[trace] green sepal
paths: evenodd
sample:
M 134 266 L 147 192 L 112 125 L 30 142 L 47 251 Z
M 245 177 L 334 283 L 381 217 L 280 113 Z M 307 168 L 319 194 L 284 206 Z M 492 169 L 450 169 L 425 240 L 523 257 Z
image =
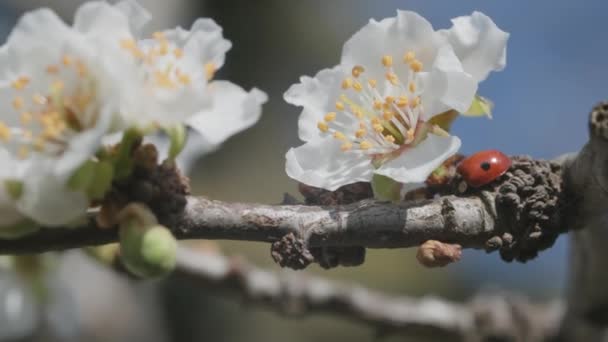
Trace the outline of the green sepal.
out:
M 112 187 L 112 182 L 114 175 L 114 166 L 111 162 L 107 161 L 101 161 L 96 163 L 93 174 L 92 181 L 86 189 L 86 193 L 89 199 L 102 199 L 105 195 Z
M 5 180 L 4 181 L 4 185 L 6 193 L 14 200 L 18 200 L 21 196 L 23 192 L 23 183 L 20 181 L 11 179 L 7 179 Z
M 479 95 L 476 95 L 470 107 L 466 112 L 462 113 L 463 116 L 474 117 L 487 116 L 488 118 L 492 118 L 492 110 L 494 105 L 490 100 Z
M 32 221 L 26 219 L 12 225 L 0 227 L 0 239 L 9 240 L 17 239 L 26 236 L 35 232 L 39 230 L 41 227 Z
M 398 182 L 388 177 L 378 174 L 374 174 L 371 184 L 375 198 L 380 200 L 387 201 L 397 202 L 401 200 L 401 196 L 400 193 L 402 185 Z
M 125 267 L 131 272 L 139 277 L 146 278 L 160 277 L 169 274 L 175 267 L 177 246 L 177 242 L 169 230 L 161 225 L 145 226 L 140 225 L 137 220 L 129 220 L 129 222 L 121 224 L 119 233 L 121 253 L 121 259 Z
M 114 157 L 115 180 L 122 180 L 130 176 L 134 168 L 134 164 L 132 154 L 133 147 L 142 137 L 142 133 L 139 129 L 132 128 L 125 132 L 119 146 L 116 154 Z
M 96 168 L 95 162 L 91 160 L 87 160 L 74 172 L 68 180 L 67 185 L 70 190 L 77 191 L 83 191 L 87 189 L 93 181 L 95 176 Z
M 451 127 L 453 123 L 458 117 L 458 112 L 453 110 L 449 110 L 449 111 L 444 112 L 435 116 L 429 120 L 429 122 L 430 126 L 435 125 L 439 126 L 441 128 L 447 132 L 450 132 Z
M 170 145 L 168 153 L 168 159 L 172 160 L 176 158 L 183 149 L 186 143 L 187 137 L 187 131 L 184 125 L 180 124 L 176 124 L 165 128 L 164 130 L 170 140 Z

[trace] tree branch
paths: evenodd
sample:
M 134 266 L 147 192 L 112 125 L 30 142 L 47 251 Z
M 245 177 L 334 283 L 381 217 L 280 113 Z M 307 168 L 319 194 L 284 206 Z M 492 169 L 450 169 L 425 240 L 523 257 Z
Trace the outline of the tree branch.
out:
M 205 291 L 214 290 L 225 294 L 242 296 L 248 304 L 260 305 L 275 311 L 284 316 L 300 316 L 318 313 L 329 313 L 375 327 L 379 333 L 398 333 L 409 336 L 423 336 L 464 341 L 500 340 L 519 341 L 539 341 L 554 334 L 558 327 L 563 309 L 560 304 L 533 305 L 523 298 L 503 295 L 480 295 L 463 305 L 431 297 L 417 299 L 384 295 L 362 287 L 350 286 L 292 271 L 277 273 L 257 268 L 240 259 L 228 259 L 218 254 L 203 254 L 183 248 L 178 251 L 176 275 L 184 277 L 195 284 L 204 287 Z
M 368 200 L 342 206 L 270 205 L 231 203 L 207 199 L 203 197 L 188 197 L 186 207 L 181 215 L 167 219 L 165 223 L 179 239 L 217 239 L 274 242 L 291 233 L 306 241 L 309 247 L 328 246 L 360 246 L 372 248 L 392 248 L 417 246 L 423 242 L 432 239 L 456 243 L 469 248 L 484 248 L 487 240 L 497 233 L 495 219 L 480 197 L 457 198 L 451 195 L 433 200 L 395 204 Z M 116 229 L 104 229 L 97 227 L 94 221 L 90 220 L 87 226 L 67 229 L 61 228 L 43 229 L 36 233 L 14 240 L 0 240 L 0 253 L 5 254 L 35 253 L 104 244 L 117 241 Z

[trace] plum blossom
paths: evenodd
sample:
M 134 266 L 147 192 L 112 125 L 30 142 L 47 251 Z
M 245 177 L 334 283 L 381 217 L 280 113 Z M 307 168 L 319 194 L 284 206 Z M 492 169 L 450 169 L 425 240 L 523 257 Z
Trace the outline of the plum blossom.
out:
M 345 43 L 340 64 L 330 69 L 321 70 L 315 77 L 303 77 L 285 93 L 284 98 L 289 103 L 303 108 L 299 121 L 299 137 L 305 144 L 289 150 L 286 155 L 286 171 L 289 176 L 305 184 L 332 190 L 349 183 L 371 180 L 375 173 L 406 184 L 423 182 L 431 172 L 459 149 L 461 141 L 433 123 L 432 118 L 448 111 L 466 112 L 473 102 L 479 83 L 492 71 L 502 70 L 506 63 L 506 45 L 508 34 L 500 30 L 489 17 L 476 11 L 470 16 L 455 18 L 451 29 L 435 31 L 429 22 L 414 12 L 398 11 L 397 16 L 379 21 L 372 20 Z
M 188 30 L 180 27 L 154 33 L 150 39 L 142 39 L 142 29 L 150 18 L 149 14 L 134 1 L 124 1 L 116 6 L 132 19 L 133 24 L 134 39 L 128 38 L 122 41 L 122 48 L 128 51 L 139 61 L 144 80 L 154 87 L 141 87 L 148 101 L 141 101 L 134 98 L 132 103 L 127 104 L 121 115 L 126 126 L 152 124 L 159 125 L 184 124 L 190 127 L 186 148 L 177 158 L 179 165 L 187 169 L 198 156 L 216 149 L 220 144 L 231 136 L 255 124 L 260 118 L 262 104 L 267 101 L 267 95 L 256 87 L 248 92 L 230 81 L 214 80 L 215 72 L 224 65 L 226 52 L 231 48 L 232 43 L 223 37 L 222 28 L 209 18 L 198 18 Z M 146 138 L 161 148 L 161 156 L 166 156 L 167 139 L 160 134 Z

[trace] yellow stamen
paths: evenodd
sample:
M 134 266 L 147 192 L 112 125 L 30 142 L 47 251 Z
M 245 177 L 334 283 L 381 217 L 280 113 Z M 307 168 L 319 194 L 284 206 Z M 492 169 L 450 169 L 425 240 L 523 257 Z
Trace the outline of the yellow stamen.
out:
M 184 54 L 183 50 L 179 48 L 175 48 L 173 51 L 174 56 L 178 59 L 182 58 Z
M 189 85 L 191 82 L 191 77 L 186 74 L 179 74 L 178 77 L 179 82 L 184 85 Z
M 378 100 L 374 100 L 373 105 L 374 109 L 379 110 L 381 110 L 383 106 L 383 103 L 382 102 Z
M 324 133 L 328 131 L 329 127 L 328 127 L 327 123 L 321 121 L 319 122 L 318 122 L 317 126 L 320 131 Z
M 47 99 L 43 96 L 40 94 L 34 94 L 32 97 L 32 101 L 36 104 L 41 105 L 45 105 L 47 101 Z
M 371 148 L 372 147 L 373 147 L 372 143 L 368 141 L 362 141 L 360 144 L 360 148 L 363 150 L 367 150 Z
M 205 73 L 207 80 L 209 80 L 213 79 L 214 76 L 217 70 L 217 69 L 216 65 L 212 62 L 211 62 L 204 64 Z
M 121 49 L 122 48 L 128 50 L 132 50 L 136 48 L 137 46 L 135 40 L 131 39 L 122 39 L 120 42 Z
M 391 143 L 395 143 L 395 139 L 393 135 L 386 135 L 388 136 L 384 136 L 385 140 Z
M 28 77 L 22 76 L 12 82 L 12 87 L 17 90 L 21 90 L 23 89 L 29 84 L 30 80 Z
M 393 57 L 390 55 L 386 55 L 382 57 L 382 64 L 386 67 L 391 67 L 393 64 Z
M 373 129 L 378 133 L 379 133 L 383 132 L 384 128 L 381 124 L 377 123 L 378 124 L 373 124 Z
M 390 111 L 386 111 L 383 113 L 383 117 L 386 121 L 390 121 L 394 116 L 394 112 Z
M 362 129 L 360 129 L 355 132 L 355 136 L 358 138 L 360 138 L 364 137 L 367 133 L 367 131 L 366 130 L 361 128 Z
M 70 66 L 72 64 L 72 60 L 71 56 L 67 55 L 65 55 L 62 57 L 62 61 L 63 65 L 68 66 Z
M 359 82 L 354 82 L 353 85 L 353 89 L 358 92 L 362 91 L 363 89 L 363 87 L 361 83 Z
M 419 96 L 418 96 L 414 98 L 411 104 L 411 107 L 414 108 L 415 108 L 420 104 L 421 100 Z
M 15 97 L 12 102 L 13 107 L 17 110 L 19 110 L 23 107 L 24 103 L 24 101 L 22 97 Z
M 368 84 L 369 84 L 371 88 L 376 88 L 377 84 L 377 80 L 373 79 L 369 79 L 371 80 L 368 80 Z
M 386 79 L 391 82 L 390 83 L 394 85 L 398 85 L 399 81 L 397 75 L 391 72 L 390 72 L 386 74 Z
M 10 129 L 5 123 L 0 121 L 0 140 L 4 141 L 5 142 L 9 141 L 11 137 L 11 133 Z
M 325 121 L 328 122 L 334 121 L 336 118 L 336 113 L 334 112 L 330 112 L 326 114 L 324 118 Z
M 415 59 L 415 53 L 412 51 L 410 51 L 405 54 L 403 59 L 405 63 L 409 64 L 413 62 Z
M 415 133 L 414 135 L 414 130 L 410 128 L 407 132 L 406 143 L 409 143 L 413 141 L 414 139 Z
M 414 93 L 416 90 L 416 84 L 414 82 L 410 82 L 408 88 L 411 93 Z
M 353 80 L 349 78 L 345 78 L 347 79 L 344 79 L 341 85 L 342 87 L 342 89 L 349 89 L 353 84 Z
M 335 105 L 336 109 L 340 111 L 342 111 L 346 108 L 345 107 L 344 103 L 343 103 L 339 101 L 337 101 Z
M 51 90 L 53 93 L 57 93 L 61 92 L 64 88 L 64 83 L 58 79 L 51 84 Z
M 385 99 L 385 103 L 389 105 L 393 104 L 395 100 L 396 99 L 392 96 L 387 96 Z
M 50 65 L 46 67 L 46 72 L 50 74 L 57 74 L 59 71 L 59 67 L 56 65 Z
M 334 138 L 339 140 L 344 141 L 346 140 L 346 136 L 342 133 L 338 131 L 336 131 L 333 136 L 334 136 Z
M 423 69 L 423 65 L 419 60 L 415 60 L 410 63 L 410 68 L 415 72 L 419 72 Z
M 346 142 L 342 144 L 340 148 L 341 148 L 341 150 L 345 152 L 351 150 L 353 146 L 352 143 L 348 142 Z
M 353 113 L 358 119 L 362 119 L 364 118 L 364 114 L 362 110 L 360 108 L 356 108 L 353 112 Z
M 160 41 L 165 41 L 166 39 L 165 33 L 164 32 L 156 31 L 158 32 L 154 32 L 153 35 L 152 35 L 155 40 Z
M 357 78 L 365 71 L 364 67 L 360 66 L 361 65 L 357 65 L 352 68 L 352 76 L 356 78 Z
M 398 107 L 403 108 L 407 106 L 409 102 L 409 100 L 407 96 L 403 95 L 399 97 L 397 104 Z

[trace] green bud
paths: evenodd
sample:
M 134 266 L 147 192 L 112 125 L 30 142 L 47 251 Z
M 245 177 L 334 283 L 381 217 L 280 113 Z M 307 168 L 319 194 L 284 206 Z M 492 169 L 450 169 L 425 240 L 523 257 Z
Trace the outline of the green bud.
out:
M 132 150 L 134 145 L 140 140 L 142 136 L 142 132 L 139 130 L 134 128 L 126 131 L 123 136 L 117 153 L 114 160 L 115 179 L 120 180 L 127 178 L 131 174 L 133 170 L 134 166 L 132 155 Z
M 82 191 L 87 189 L 94 179 L 96 166 L 94 161 L 88 160 L 78 168 L 72 175 L 69 179 L 67 183 L 70 190 L 77 191 Z
M 121 259 L 126 268 L 134 274 L 143 278 L 161 277 L 171 272 L 175 266 L 177 242 L 169 230 L 164 227 L 159 225 L 143 227 L 132 221 L 131 224 L 121 225 L 120 234 Z

